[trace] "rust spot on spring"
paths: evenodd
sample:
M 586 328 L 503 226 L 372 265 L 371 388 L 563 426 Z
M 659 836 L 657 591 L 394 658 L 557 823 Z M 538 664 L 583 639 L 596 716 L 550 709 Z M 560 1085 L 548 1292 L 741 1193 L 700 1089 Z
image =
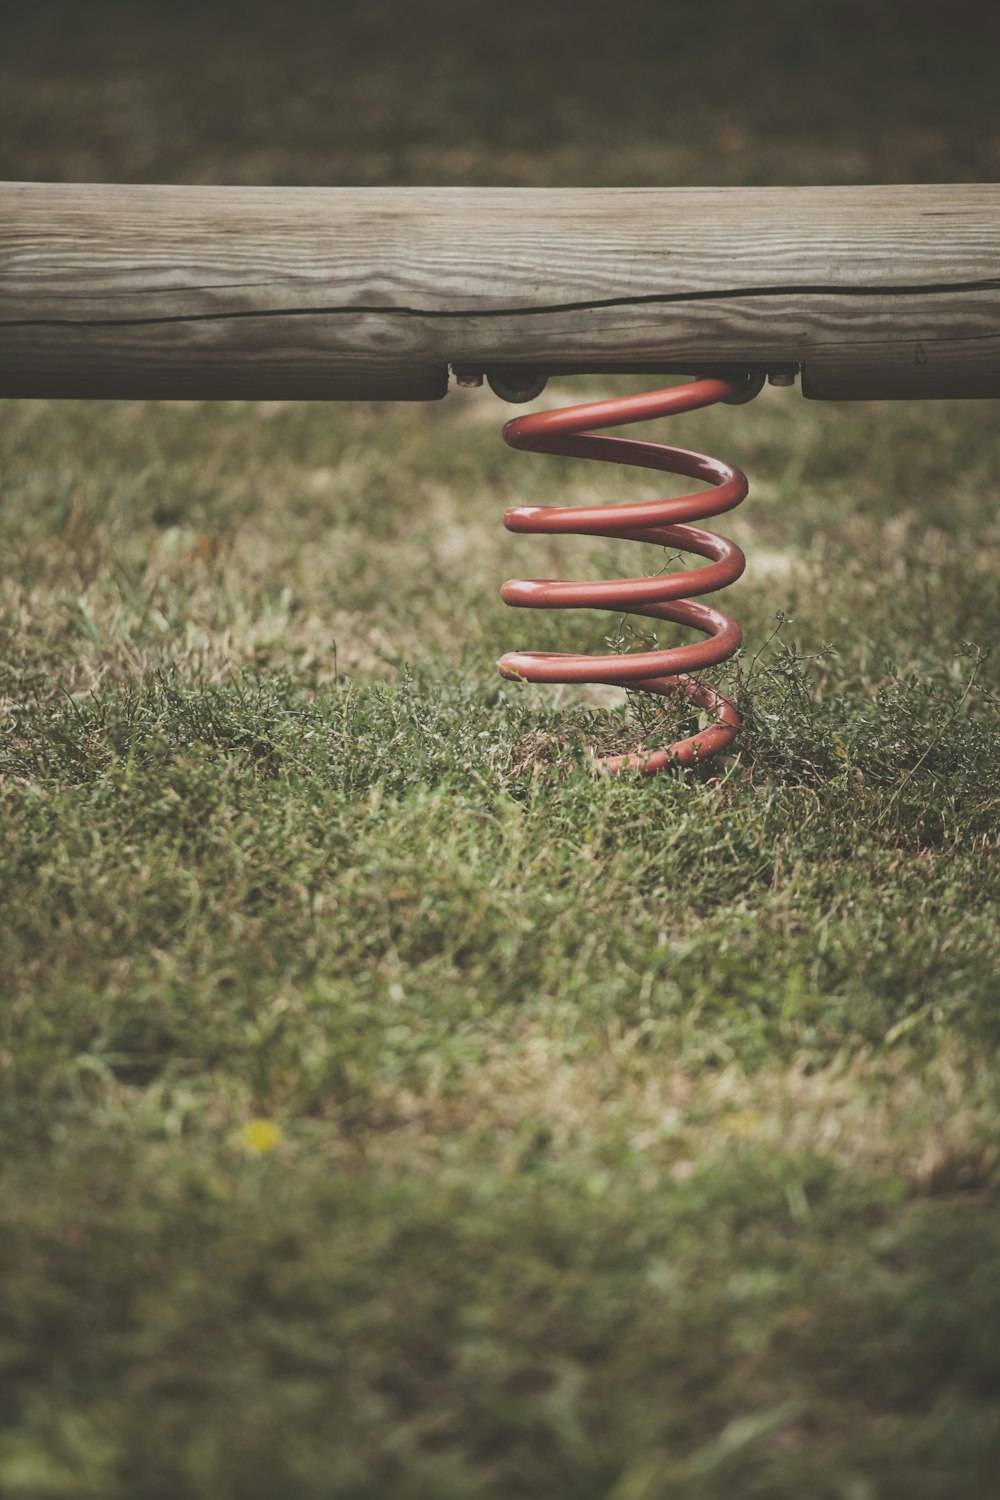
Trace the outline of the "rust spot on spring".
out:
M 703 632 L 707 639 L 675 648 L 624 655 L 585 656 L 565 653 L 511 651 L 498 664 L 504 677 L 540 682 L 612 684 L 667 697 L 681 691 L 712 717 L 706 729 L 660 749 L 608 757 L 599 763 L 611 773 L 633 771 L 650 776 L 670 765 L 689 764 L 717 753 L 733 740 L 741 721 L 731 698 L 688 674 L 728 660 L 742 644 L 741 628 L 723 612 L 692 599 L 731 585 L 744 572 L 745 556 L 734 543 L 693 523 L 735 508 L 747 495 L 747 480 L 740 470 L 715 458 L 658 443 L 604 435 L 596 431 L 688 411 L 740 398 L 742 388 L 725 380 L 705 378 L 665 390 L 518 417 L 503 427 L 504 440 L 514 448 L 646 468 L 706 482 L 712 488 L 678 498 L 594 507 L 514 506 L 504 516 L 505 527 L 515 532 L 588 535 L 646 542 L 709 558 L 709 565 L 681 573 L 623 580 L 576 582 L 552 580 L 509 580 L 500 591 L 505 603 L 528 608 L 596 608 L 676 622 Z

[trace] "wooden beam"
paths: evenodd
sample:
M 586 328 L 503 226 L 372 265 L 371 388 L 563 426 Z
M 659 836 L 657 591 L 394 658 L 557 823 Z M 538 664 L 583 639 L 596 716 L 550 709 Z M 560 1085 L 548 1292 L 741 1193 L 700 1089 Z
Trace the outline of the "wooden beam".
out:
M 1000 185 L 758 189 L 307 189 L 8 184 L 0 187 L 0 396 L 433 399 L 445 393 L 449 364 L 694 371 L 724 365 L 801 368 L 805 394 L 818 397 L 1000 397 Z

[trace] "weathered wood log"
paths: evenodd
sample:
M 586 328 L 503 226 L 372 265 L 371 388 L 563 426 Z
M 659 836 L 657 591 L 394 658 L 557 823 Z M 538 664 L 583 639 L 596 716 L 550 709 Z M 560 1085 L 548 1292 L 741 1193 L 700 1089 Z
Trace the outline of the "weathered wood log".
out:
M 800 369 L 805 393 L 816 398 L 1000 396 L 1000 185 L 761 189 L 296 189 L 10 184 L 0 187 L 0 394 L 9 396 L 431 399 L 445 394 L 449 365 L 695 372 L 726 366 Z

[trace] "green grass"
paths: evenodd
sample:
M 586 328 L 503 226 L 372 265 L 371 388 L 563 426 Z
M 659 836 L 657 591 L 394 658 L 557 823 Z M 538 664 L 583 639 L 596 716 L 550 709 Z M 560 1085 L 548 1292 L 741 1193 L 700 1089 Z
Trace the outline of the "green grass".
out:
M 0 1478 L 10 1494 L 663 1496 L 988 1494 L 997 1457 L 997 1046 L 997 682 L 984 648 L 997 617 L 997 534 L 988 479 L 995 449 L 988 406 L 828 410 L 773 392 L 751 408 L 690 418 L 683 436 L 748 464 L 758 491 L 729 525 L 752 559 L 732 598 L 750 643 L 731 680 L 749 715 L 738 752 L 713 776 L 610 781 L 589 771 L 588 747 L 638 741 L 628 710 L 501 683 L 491 664 L 505 644 L 603 640 L 600 616 L 514 616 L 495 601 L 495 582 L 529 561 L 532 545 L 499 531 L 502 504 L 556 478 L 568 500 L 619 489 L 624 478 L 511 453 L 498 442 L 491 397 L 461 395 L 432 410 L 10 404 L 5 411 L 5 663 L 3 1124 L 7 1155 L 0 1250 L 7 1296 Z M 626 549 L 565 541 L 542 568 L 631 566 Z M 277 1150 L 256 1152 L 246 1124 L 262 1117 L 282 1132 Z
M 618 0 L 612 14 L 595 0 L 508 0 L 500 6 L 464 0 L 288 0 L 142 0 L 5 0 L 5 45 L 0 51 L 0 174 L 21 179 L 342 184 L 638 185 L 992 180 L 1000 166 L 994 62 L 1000 38 L 999 14 L 979 0 L 951 0 L 946 18 L 934 0 L 768 0 L 706 6 L 699 0 Z
M 507 451 L 498 435 L 506 410 L 485 391 L 422 407 L 9 402 L 0 405 L 0 485 L 6 564 L 0 588 L 0 991 L 0 1493 L 7 1497 L 426 1500 L 993 1500 L 1000 1458 L 1000 1213 L 998 816 L 1000 556 L 995 409 L 986 403 L 823 406 L 771 389 L 750 406 L 692 414 L 662 432 L 746 468 L 752 495 L 721 527 L 746 548 L 749 572 L 721 601 L 745 626 L 746 653 L 722 674 L 747 715 L 736 752 L 704 774 L 613 780 L 592 771 L 592 751 L 661 741 L 666 726 L 614 694 L 504 684 L 493 664 L 510 647 L 603 649 L 614 617 L 507 611 L 496 592 L 508 575 L 598 576 L 660 563 L 628 544 L 510 537 L 499 525 L 506 504 L 659 494 L 662 481 Z M 497 44 L 503 12 L 469 24 L 444 0 L 431 18 L 414 6 L 388 49 L 379 8 L 343 7 L 336 49 L 319 46 L 326 10 L 297 36 L 271 6 L 230 9 L 16 6 L 2 138 L 10 175 L 218 180 L 760 181 L 989 176 L 997 142 L 979 127 L 993 55 L 981 32 L 934 36 L 924 8 L 818 6 L 807 38 L 785 7 L 741 12 L 730 35 L 701 7 L 669 22 L 626 5 L 606 69 L 574 30 L 558 87 L 545 61 L 550 12 L 527 17 L 527 42 L 470 71 Z M 701 64 L 715 28 L 721 119 L 708 139 Z M 405 130 L 397 99 L 418 45 L 430 49 Z M 635 383 L 559 383 L 551 400 Z M 847 82 L 867 85 L 853 114 L 836 101 Z M 741 57 L 763 82 L 736 91 Z

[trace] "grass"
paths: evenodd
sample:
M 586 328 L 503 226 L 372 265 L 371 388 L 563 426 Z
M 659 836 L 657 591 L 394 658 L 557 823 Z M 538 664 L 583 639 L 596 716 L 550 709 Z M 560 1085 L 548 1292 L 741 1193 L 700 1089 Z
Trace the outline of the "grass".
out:
M 737 752 L 707 774 L 613 781 L 592 771 L 591 751 L 661 736 L 660 722 L 613 695 L 502 683 L 492 663 L 512 646 L 601 648 L 620 622 L 593 614 L 513 614 L 496 597 L 504 576 L 628 572 L 658 560 L 624 544 L 513 538 L 498 523 L 508 503 L 662 493 L 655 480 L 505 450 L 496 398 L 465 390 L 432 407 L 8 402 L 0 406 L 0 479 L 7 564 L 1 586 L 0 977 L 0 1492 L 20 1500 L 66 1496 L 327 1497 L 457 1500 L 989 1500 L 1000 1460 L 997 755 L 999 585 L 995 414 L 988 403 L 822 406 L 770 389 L 755 403 L 680 418 L 669 434 L 747 469 L 751 499 L 722 526 L 748 551 L 749 572 L 722 602 L 744 623 L 746 651 L 725 676 L 747 713 Z M 26 123 L 51 110 L 12 175 L 276 179 L 325 178 L 321 68 L 309 57 L 298 96 L 277 88 L 302 47 L 253 6 L 219 85 L 219 118 L 175 66 L 204 19 L 99 6 L 111 29 L 50 35 L 32 7 L 17 15 L 20 67 L 4 107 Z M 379 180 L 457 179 L 462 149 L 489 179 L 597 180 L 589 148 L 607 118 L 573 77 L 544 104 L 555 124 L 543 151 L 517 145 L 518 111 L 497 115 L 501 73 L 484 74 L 484 100 L 455 81 L 484 31 L 460 30 L 438 68 L 458 123 L 421 94 L 412 140 L 390 126 L 404 36 L 378 69 L 371 21 L 348 10 L 358 65 L 330 64 L 370 106 L 342 150 L 391 153 Z M 872 7 L 861 61 L 847 46 L 863 12 L 822 5 L 818 36 L 847 69 L 885 78 L 895 118 L 875 94 L 851 121 L 824 105 L 795 146 L 819 180 L 839 149 L 856 181 L 900 151 L 900 177 L 925 175 L 931 136 L 954 177 L 987 172 L 988 134 L 961 134 L 977 100 L 975 66 L 917 107 L 924 12 L 899 35 L 899 81 L 882 71 L 896 10 Z M 779 129 L 807 86 L 793 71 L 787 97 L 765 90 L 730 108 L 747 153 L 693 143 L 649 89 L 621 110 L 605 181 L 672 159 L 706 180 L 795 178 Z M 818 45 L 744 13 L 737 38 L 775 79 Z M 532 61 L 513 62 L 514 104 L 534 99 Z M 703 56 L 705 22 L 693 16 L 682 57 Z M 598 389 L 581 381 L 552 388 L 553 402 Z

